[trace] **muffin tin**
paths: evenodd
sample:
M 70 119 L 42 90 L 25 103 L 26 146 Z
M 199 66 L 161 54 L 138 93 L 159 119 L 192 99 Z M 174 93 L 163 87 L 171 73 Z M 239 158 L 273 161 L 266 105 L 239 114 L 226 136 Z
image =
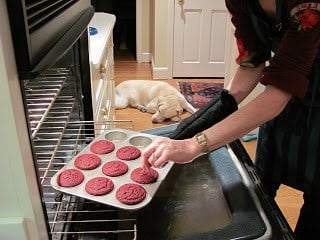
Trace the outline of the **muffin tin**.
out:
M 147 205 L 151 200 L 161 183 L 164 179 L 173 165 L 171 161 L 162 168 L 157 168 L 156 171 L 160 174 L 156 182 L 148 184 L 140 184 L 133 181 L 130 176 L 132 171 L 142 165 L 141 155 L 138 159 L 128 161 L 120 159 L 116 157 L 116 152 L 120 147 L 127 146 L 135 146 L 142 152 L 148 145 L 152 143 L 157 136 L 133 131 L 124 129 L 112 129 L 103 132 L 102 134 L 97 137 L 80 152 L 75 156 L 61 169 L 52 177 L 51 182 L 52 187 L 57 190 L 94 201 L 120 208 L 129 210 L 133 210 L 141 208 Z M 86 153 L 94 154 L 90 151 L 90 147 L 94 142 L 102 139 L 106 139 L 110 141 L 115 145 L 115 149 L 111 153 L 105 154 L 95 154 L 100 157 L 102 161 L 99 167 L 92 170 L 79 170 L 84 174 L 85 178 L 83 182 L 80 185 L 72 187 L 63 187 L 57 184 L 57 176 L 63 171 L 67 169 L 78 169 L 74 166 L 74 162 L 77 156 Z M 140 203 L 133 205 L 126 205 L 117 200 L 115 194 L 118 188 L 122 185 L 127 183 L 134 183 L 143 186 L 147 193 L 146 198 Z M 100 196 L 94 196 L 87 193 L 85 189 L 85 184 L 91 179 L 98 176 L 110 178 L 114 184 L 114 189 L 108 194 Z M 121 176 L 113 177 L 107 176 L 102 173 L 102 167 L 107 161 L 117 160 L 125 162 L 128 165 L 129 169 L 127 173 Z

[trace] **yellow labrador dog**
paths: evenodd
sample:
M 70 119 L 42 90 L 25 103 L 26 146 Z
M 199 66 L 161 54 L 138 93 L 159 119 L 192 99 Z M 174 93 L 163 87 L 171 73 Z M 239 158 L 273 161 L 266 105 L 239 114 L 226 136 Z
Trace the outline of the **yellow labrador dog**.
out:
M 175 88 L 169 84 L 165 82 L 156 80 L 127 80 L 117 85 L 115 89 L 115 105 L 116 109 L 121 109 L 125 108 L 130 107 L 136 108 L 143 112 L 147 112 L 152 114 L 152 123 L 159 123 L 169 119 L 172 121 L 176 122 L 180 121 L 180 117 L 183 111 L 185 110 L 193 114 L 196 110 L 191 104 L 187 102 L 183 95 Z

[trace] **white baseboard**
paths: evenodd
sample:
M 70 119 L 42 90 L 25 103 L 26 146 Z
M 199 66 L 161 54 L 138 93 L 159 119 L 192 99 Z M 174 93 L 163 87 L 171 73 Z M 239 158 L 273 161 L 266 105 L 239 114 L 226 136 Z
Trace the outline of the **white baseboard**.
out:
M 151 61 L 152 65 L 152 73 L 153 79 L 172 79 L 172 72 L 168 70 L 170 69 L 167 67 L 155 67 L 154 64 L 153 57 Z
M 149 53 L 137 53 L 137 61 L 138 63 L 151 62 L 151 54 Z
M 20 240 L 29 240 L 25 223 L 24 219 L 20 217 L 10 217 L 8 218 L 0 218 L 0 237 L 1 239 Z

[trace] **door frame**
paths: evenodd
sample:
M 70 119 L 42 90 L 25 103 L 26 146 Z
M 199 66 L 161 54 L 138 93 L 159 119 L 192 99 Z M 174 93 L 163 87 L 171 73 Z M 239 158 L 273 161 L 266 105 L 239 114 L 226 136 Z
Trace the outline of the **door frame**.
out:
M 136 56 L 137 62 L 142 62 L 141 55 L 142 57 L 142 48 L 141 44 L 142 36 L 142 0 L 136 0 Z
M 175 8 L 176 0 L 171 1 L 169 0 L 168 3 L 168 39 L 167 37 L 168 45 L 168 57 L 167 61 L 168 65 L 168 74 L 169 74 L 171 79 L 174 78 L 173 73 L 173 64 L 174 58 L 173 54 L 174 44 L 174 24 Z
M 146 62 L 150 62 L 151 60 L 151 53 L 149 48 L 149 52 L 143 52 L 142 47 L 142 42 L 143 34 L 142 36 L 143 31 L 142 27 L 143 19 L 142 15 L 143 13 L 142 8 L 143 4 L 143 0 L 136 0 L 136 59 L 138 63 Z M 151 40 L 152 39 L 148 40 L 151 41 Z
M 157 69 L 153 69 L 153 73 L 156 78 L 166 78 L 173 79 L 173 51 L 174 41 L 173 43 L 174 37 L 174 14 L 175 10 L 174 7 L 177 0 L 167 0 L 168 17 L 167 34 L 167 47 L 168 45 L 167 54 L 167 65 L 165 68 Z M 136 0 L 136 54 L 137 62 L 141 63 L 144 62 L 151 62 L 152 58 L 151 48 L 148 53 L 142 51 L 142 31 L 143 31 L 142 27 L 142 23 L 143 19 L 142 16 L 143 12 L 142 10 L 143 0 Z M 153 41 L 150 38 L 149 41 Z

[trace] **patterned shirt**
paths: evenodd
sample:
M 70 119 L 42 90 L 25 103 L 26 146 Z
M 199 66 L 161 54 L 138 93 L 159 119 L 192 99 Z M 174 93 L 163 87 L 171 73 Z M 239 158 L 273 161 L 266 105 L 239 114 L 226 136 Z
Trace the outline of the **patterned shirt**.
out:
M 226 5 L 232 17 L 231 20 L 235 27 L 235 35 L 237 42 L 239 53 L 236 62 L 240 65 L 250 67 L 255 67 L 264 62 L 269 60 L 269 64 L 263 71 L 260 82 L 264 85 L 273 85 L 281 89 L 301 98 L 305 96 L 308 86 L 308 76 L 320 46 L 320 0 L 307 1 L 299 0 L 283 0 L 283 7 L 287 20 L 285 26 L 285 30 L 281 36 L 278 46 L 271 59 L 271 48 L 268 49 L 256 33 L 251 17 L 252 13 L 250 3 L 259 6 L 258 0 L 226 0 Z M 271 25 L 273 21 L 260 9 L 255 8 L 261 18 L 267 19 Z

